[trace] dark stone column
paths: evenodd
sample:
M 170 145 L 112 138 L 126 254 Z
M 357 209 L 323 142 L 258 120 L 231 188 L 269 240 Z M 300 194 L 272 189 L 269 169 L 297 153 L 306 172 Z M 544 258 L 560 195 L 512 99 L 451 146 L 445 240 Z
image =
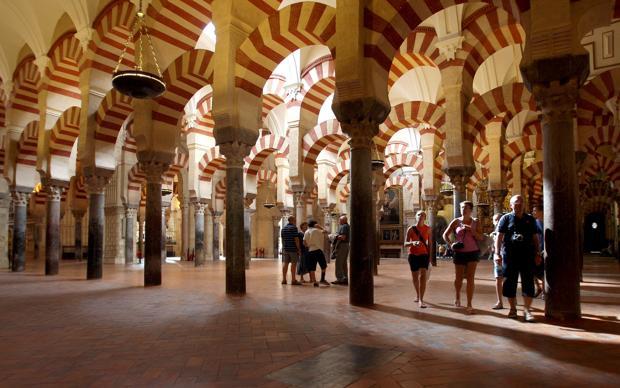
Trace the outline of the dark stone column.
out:
M 140 207 L 138 207 L 138 217 L 137 215 L 138 221 L 138 249 L 140 253 L 138 256 L 139 262 L 140 263 L 142 262 L 141 261 L 144 257 L 144 222 L 143 217 L 140 213 Z
M 561 320 L 574 319 L 581 317 L 579 274 L 579 254 L 578 211 L 576 171 L 574 144 L 573 118 L 579 88 L 587 78 L 589 67 L 588 54 L 569 56 L 537 60 L 521 68 L 526 85 L 533 93 L 542 111 L 543 151 L 544 162 L 543 171 L 545 246 L 546 253 L 545 270 L 545 316 Z
M 104 222 L 105 188 L 115 171 L 96 168 L 90 168 L 84 167 L 84 175 L 86 188 L 89 195 L 88 245 L 87 279 L 98 279 L 102 278 L 103 262 L 104 229 Z
M 427 219 L 428 225 L 431 231 L 431 239 L 429 247 L 429 257 L 432 265 L 437 267 L 437 257 L 435 236 L 437 234 L 435 230 L 436 226 L 437 206 L 437 196 L 428 196 L 424 195 L 424 204 L 426 209 Z
M 342 123 L 343 131 L 351 137 L 351 161 L 350 182 L 351 186 L 350 203 L 350 259 L 349 298 L 352 305 L 365 306 L 374 305 L 374 283 L 373 276 L 376 251 L 376 244 L 375 221 L 372 210 L 375 205 L 373 198 L 372 181 L 371 151 L 372 137 L 378 133 L 378 125 L 374 123 Z
M 245 248 L 244 215 L 244 196 L 243 171 L 244 159 L 249 153 L 253 144 L 249 145 L 238 141 L 233 141 L 220 144 L 220 151 L 226 156 L 226 182 L 227 186 L 226 195 L 226 232 L 225 236 L 226 268 L 226 290 L 227 294 L 242 295 L 246 293 L 245 270 Z
M 74 225 L 74 242 L 75 258 L 80 261 L 81 261 L 83 257 L 82 236 L 82 227 L 83 219 L 85 212 L 80 209 L 73 209 L 72 212 L 74 219 L 75 224 Z
M 491 199 L 493 207 L 493 214 L 500 214 L 504 212 L 504 208 L 503 207 L 506 195 L 507 195 L 508 191 L 504 189 L 499 190 L 488 190 L 488 194 Z
M 146 193 L 145 226 L 146 231 L 145 243 L 144 286 L 156 286 L 161 285 L 162 255 L 162 239 L 164 238 L 162 224 L 162 184 L 163 174 L 168 168 L 173 159 L 174 155 L 160 155 L 156 153 L 147 151 L 142 153 L 138 153 L 138 158 L 140 165 L 146 176 Z
M 182 202 L 180 206 L 181 210 L 182 224 L 182 252 L 181 254 L 182 260 L 187 261 L 189 257 L 190 252 L 189 251 L 189 207 L 185 198 L 182 198 Z
M 50 184 L 46 184 L 47 199 L 46 232 L 46 239 L 45 252 L 46 256 L 45 267 L 45 275 L 56 275 L 59 271 L 59 262 L 61 254 L 60 231 L 60 204 L 63 187 Z
M 11 268 L 12 272 L 21 272 L 25 270 L 25 258 L 26 236 L 27 213 L 28 207 L 28 201 L 30 196 L 30 192 L 12 191 L 14 210 L 13 237 L 13 246 L 12 244 L 13 258 Z
M 135 255 L 134 251 L 135 243 L 134 237 L 135 235 L 135 230 L 136 216 L 138 211 L 138 207 L 128 206 L 127 205 L 125 217 L 126 224 L 125 243 L 125 264 L 133 264 Z
M 219 261 L 220 257 L 220 231 L 219 229 L 222 212 L 218 211 L 212 211 L 213 223 L 213 243 L 212 247 L 213 257 L 213 261 Z
M 453 208 L 454 206 L 453 214 L 454 218 L 461 217 L 460 204 L 461 202 L 466 200 L 466 185 L 469 179 L 475 171 L 475 167 L 471 166 L 463 166 L 461 167 L 449 167 L 445 169 L 445 173 L 450 177 L 450 180 L 454 187 L 453 190 Z
M 205 233 L 204 224 L 205 217 L 204 216 L 206 205 L 201 202 L 197 201 L 193 203 L 194 207 L 195 223 L 195 254 L 194 263 L 196 267 L 203 265 L 205 262 L 205 256 L 204 237 Z

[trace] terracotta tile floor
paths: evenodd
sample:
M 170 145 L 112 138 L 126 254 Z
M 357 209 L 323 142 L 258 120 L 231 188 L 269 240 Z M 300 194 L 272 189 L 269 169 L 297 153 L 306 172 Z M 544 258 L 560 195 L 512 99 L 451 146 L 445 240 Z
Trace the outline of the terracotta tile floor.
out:
M 478 268 L 475 301 L 477 315 L 469 316 L 452 307 L 452 264 L 443 261 L 433 271 L 426 300 L 432 305 L 426 311 L 416 308 L 407 264 L 400 260 L 383 261 L 375 289 L 376 306 L 369 310 L 348 305 L 348 290 L 341 286 L 317 289 L 310 286 L 281 286 L 278 263 L 271 261 L 254 261 L 247 274 L 248 296 L 234 299 L 224 294 L 224 262 L 211 263 L 198 270 L 188 263 L 170 263 L 164 266 L 163 287 L 142 288 L 142 266 L 104 266 L 104 280 L 85 281 L 85 263 L 62 263 L 59 277 L 43 277 L 43 262 L 29 262 L 27 273 L 17 274 L 0 271 L 0 386 L 191 386 L 286 386 L 285 381 L 298 381 L 300 376 L 286 376 L 287 371 L 308 373 L 308 381 L 326 381 L 324 374 L 337 376 L 339 368 L 304 367 L 331 359 L 346 364 L 355 387 L 486 386 L 620 386 L 620 267 L 609 258 L 588 258 L 582 292 L 584 320 L 570 325 L 542 323 L 528 324 L 503 318 L 507 311 L 496 312 L 488 308 L 495 302 L 490 262 L 481 262 Z M 365 368 L 354 368 L 360 356 L 351 351 L 347 359 L 338 349 L 356 349 L 361 346 L 378 349 L 382 361 Z M 535 300 L 537 317 L 542 321 L 543 300 Z M 328 278 L 333 281 L 333 268 L 329 267 Z M 322 379 L 310 379 L 320 373 Z

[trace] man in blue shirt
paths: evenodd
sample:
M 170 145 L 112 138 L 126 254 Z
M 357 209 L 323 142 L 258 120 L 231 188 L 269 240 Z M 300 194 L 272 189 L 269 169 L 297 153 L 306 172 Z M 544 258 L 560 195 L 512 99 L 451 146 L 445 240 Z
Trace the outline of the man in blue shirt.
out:
M 300 257 L 301 257 L 301 243 L 298 230 L 295 224 L 296 220 L 295 216 L 288 216 L 288 224 L 283 227 L 281 231 L 281 235 L 283 246 L 283 264 L 282 271 L 283 277 L 282 284 L 287 284 L 287 273 L 290 262 L 291 265 L 292 285 L 302 285 L 296 278 L 296 267 Z

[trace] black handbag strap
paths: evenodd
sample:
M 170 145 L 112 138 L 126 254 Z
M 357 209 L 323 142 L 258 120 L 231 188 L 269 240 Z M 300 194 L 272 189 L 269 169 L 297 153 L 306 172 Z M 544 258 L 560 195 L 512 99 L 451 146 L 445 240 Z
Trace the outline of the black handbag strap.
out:
M 423 244 L 427 250 L 428 252 L 428 247 L 425 241 L 422 237 L 421 234 L 417 228 L 416 224 L 411 227 L 416 234 L 418 238 L 418 241 L 422 242 Z

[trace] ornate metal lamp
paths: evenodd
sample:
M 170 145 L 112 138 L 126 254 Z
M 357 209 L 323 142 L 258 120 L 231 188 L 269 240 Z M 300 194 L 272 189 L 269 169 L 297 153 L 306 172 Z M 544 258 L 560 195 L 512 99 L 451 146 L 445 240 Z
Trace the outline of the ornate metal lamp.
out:
M 268 178 L 266 182 L 267 186 L 266 188 L 267 192 L 267 197 L 265 198 L 265 202 L 263 203 L 263 207 L 270 209 L 276 206 L 275 199 L 273 195 L 271 195 L 271 182 Z
M 130 97 L 140 99 L 150 99 L 158 97 L 165 92 L 166 86 L 157 59 L 154 47 L 145 22 L 145 14 L 142 9 L 142 0 L 140 0 L 138 12 L 130 34 L 126 42 L 115 69 L 113 73 L 112 82 L 114 88 L 121 93 Z M 135 54 L 136 62 L 135 69 L 119 71 L 123 59 L 129 46 L 134 40 L 134 37 L 138 37 L 135 40 Z M 144 69 L 145 56 L 151 55 L 156 72 L 155 74 Z M 149 51 L 143 46 L 148 45 Z
M 371 145 L 371 160 L 372 170 L 375 171 L 380 171 L 383 169 L 384 165 L 385 164 L 382 156 L 379 152 L 377 147 L 374 141 L 373 141 Z

